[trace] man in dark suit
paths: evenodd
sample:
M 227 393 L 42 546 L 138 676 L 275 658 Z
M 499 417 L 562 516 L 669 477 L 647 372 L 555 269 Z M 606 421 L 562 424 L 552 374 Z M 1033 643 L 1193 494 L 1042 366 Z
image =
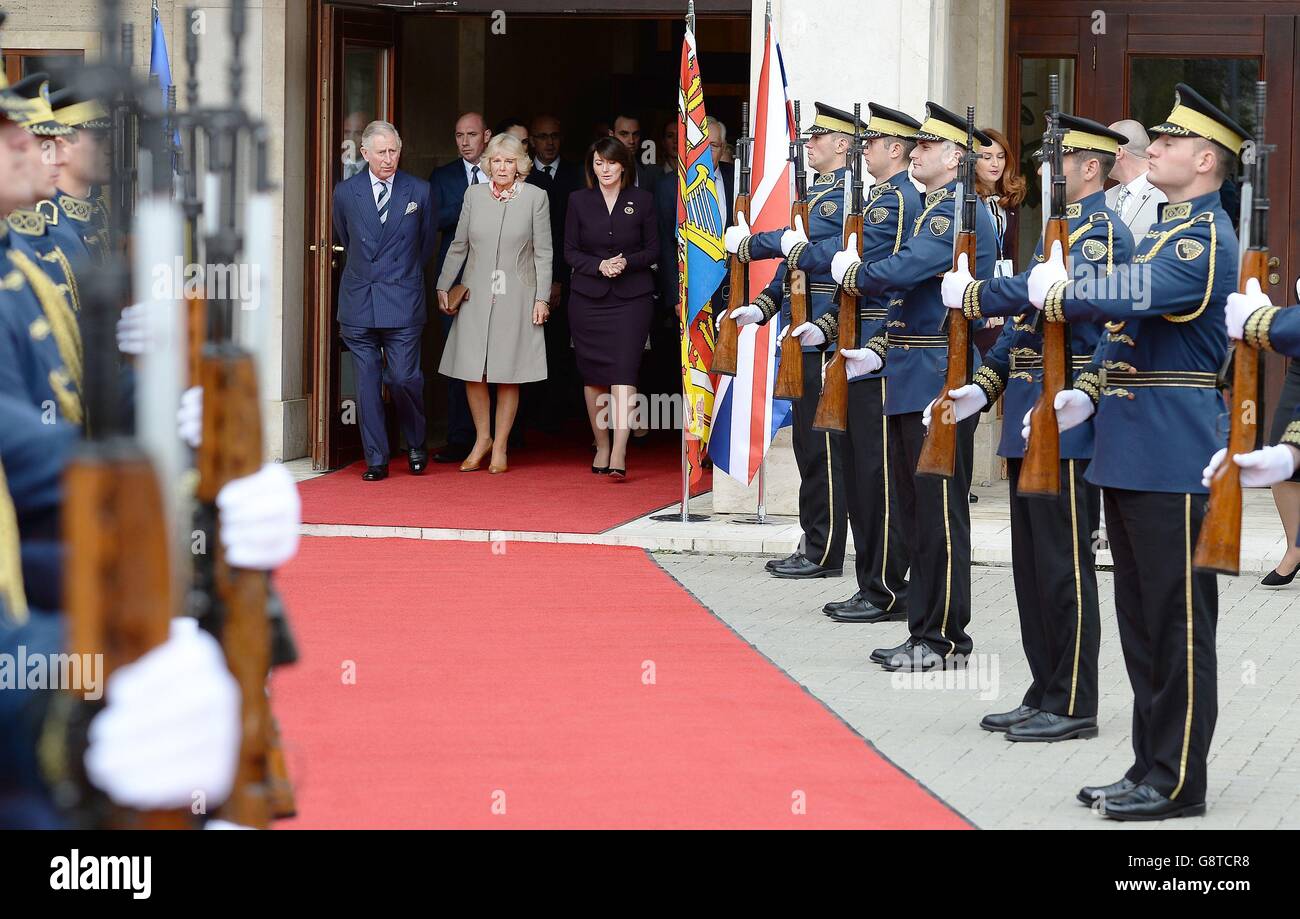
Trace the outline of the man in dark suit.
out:
M 428 180 L 440 204 L 437 219 L 437 229 L 440 233 L 436 274 L 440 274 L 448 250 L 454 237 L 466 189 L 472 184 L 481 184 L 489 181 L 485 164 L 479 163 L 491 133 L 481 113 L 467 112 L 459 117 L 455 126 L 455 136 L 459 157 L 433 170 Z M 468 456 L 476 437 L 462 380 L 450 379 L 448 385 L 447 444 L 435 453 L 434 460 L 441 463 L 461 462 Z M 450 333 L 452 317 L 441 314 L 444 337 Z
M 570 268 L 564 258 L 564 234 L 569 195 L 585 185 L 581 164 L 559 158 L 563 135 L 560 121 L 554 115 L 542 114 L 532 119 L 530 131 L 534 154 L 534 164 L 528 182 L 547 189 L 554 255 L 551 295 L 551 315 L 545 327 L 548 377 L 539 385 L 546 395 L 539 409 L 538 423 L 544 430 L 555 430 L 566 417 L 570 408 L 576 411 L 581 401 L 566 309 L 569 288 Z
M 661 172 L 658 166 L 642 162 L 641 131 L 639 119 L 634 116 L 619 113 L 614 119 L 610 134 L 618 139 L 628 148 L 635 166 L 634 185 L 653 194 L 658 176 Z
M 359 418 L 367 467 L 362 479 L 373 482 L 387 477 L 389 453 L 380 385 L 387 382 L 408 447 L 408 463 L 412 474 L 423 472 L 427 459 L 420 346 L 426 313 L 423 267 L 433 252 L 438 198 L 427 182 L 397 170 L 402 145 L 396 129 L 386 121 L 373 121 L 364 129 L 361 152 L 369 168 L 335 186 L 333 216 L 336 238 L 346 249 L 346 262 L 339 288 L 338 315 L 342 336 L 356 364 Z

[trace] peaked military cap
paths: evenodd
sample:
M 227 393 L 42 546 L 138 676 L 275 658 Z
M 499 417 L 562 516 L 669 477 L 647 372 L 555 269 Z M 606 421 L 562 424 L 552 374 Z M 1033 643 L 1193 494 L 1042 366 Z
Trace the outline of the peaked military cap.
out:
M 1186 84 L 1180 83 L 1175 86 L 1175 101 L 1174 108 L 1164 122 L 1149 129 L 1151 134 L 1163 134 L 1175 136 L 1197 136 L 1218 143 L 1235 155 L 1239 155 L 1244 142 L 1249 138 L 1248 132 L 1219 109 Z
M 873 103 L 869 103 L 870 116 L 866 129 L 866 138 L 890 136 L 912 138 L 921 127 L 920 122 L 903 112 Z
M 809 135 L 816 135 L 837 132 L 849 134 L 854 134 L 855 121 L 852 113 L 815 101 L 816 115 L 812 125 L 808 129 Z M 865 130 L 866 126 L 859 119 L 856 123 L 860 130 Z
M 107 129 L 111 126 L 107 111 L 101 101 L 95 97 L 84 94 L 74 87 L 65 87 L 50 94 L 49 99 L 55 121 L 74 129 Z
M 1061 113 L 1058 117 L 1060 126 L 1064 133 L 1062 147 L 1065 152 L 1079 151 L 1083 150 L 1115 155 L 1120 147 L 1129 141 L 1127 137 L 1098 122 L 1078 116 Z
M 954 113 L 933 102 L 926 102 L 926 117 L 913 139 L 920 141 L 950 141 L 965 147 L 967 140 L 967 126 L 965 117 Z M 990 145 L 993 140 L 976 128 L 973 134 L 978 145 Z
M 49 76 L 45 73 L 34 73 L 14 84 L 9 88 L 13 93 L 29 101 L 29 107 L 25 117 L 16 119 L 20 125 L 32 133 L 41 136 L 64 136 L 74 133 L 72 129 L 55 121 L 49 101 Z

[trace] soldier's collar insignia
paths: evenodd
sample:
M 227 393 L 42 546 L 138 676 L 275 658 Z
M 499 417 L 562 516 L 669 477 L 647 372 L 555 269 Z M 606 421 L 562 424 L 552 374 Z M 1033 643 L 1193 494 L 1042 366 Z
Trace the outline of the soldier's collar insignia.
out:
M 56 204 L 51 199 L 45 199 L 37 203 L 35 210 L 43 217 L 48 225 L 57 226 L 58 222 L 59 210 Z
M 1176 254 L 1181 260 L 1188 261 L 1192 261 L 1199 257 L 1204 252 L 1206 247 L 1200 242 L 1196 240 L 1187 238 L 1177 240 L 1175 248 Z
M 1067 218 L 1077 218 L 1082 216 L 1082 202 L 1067 204 L 1066 213 Z
M 64 194 L 57 199 L 63 211 L 71 218 L 80 222 L 89 222 L 93 212 L 92 202 Z
M 45 219 L 38 213 L 32 210 L 19 209 L 12 212 L 7 219 L 7 224 L 17 232 L 27 236 L 39 237 L 45 233 Z
M 1088 239 L 1083 242 L 1081 249 L 1082 253 L 1087 260 L 1092 261 L 1098 261 L 1106 256 L 1108 251 L 1106 245 L 1099 240 L 1095 239 Z
M 949 195 L 949 190 L 945 188 L 932 192 L 926 196 L 925 206 L 929 207 L 946 199 Z
M 835 174 L 833 173 L 817 173 L 814 180 L 814 186 L 833 184 L 836 178 Z
M 936 216 L 931 218 L 929 223 L 929 227 L 933 235 L 938 236 L 943 236 L 947 233 L 951 226 L 951 221 L 948 217 L 942 216 Z
M 1191 213 L 1192 203 L 1189 201 L 1175 204 L 1166 203 L 1162 205 L 1162 209 L 1160 217 L 1161 222 L 1177 219 L 1185 219 L 1189 217 Z
M 878 184 L 872 186 L 869 192 L 869 200 L 873 201 L 881 195 L 884 189 L 884 185 Z

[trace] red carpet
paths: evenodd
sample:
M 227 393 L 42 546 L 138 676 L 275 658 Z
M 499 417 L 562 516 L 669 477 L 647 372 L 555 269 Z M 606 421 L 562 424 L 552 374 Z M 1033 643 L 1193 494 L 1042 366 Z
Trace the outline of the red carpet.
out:
M 621 483 L 590 472 L 592 453 L 587 440 L 577 437 L 544 439 L 530 434 L 530 448 L 510 453 L 508 473 L 490 476 L 485 469 L 471 473 L 460 473 L 457 464 L 430 464 L 422 477 L 409 475 L 404 457 L 394 457 L 387 480 L 370 484 L 360 480 L 362 462 L 301 484 L 304 523 L 585 533 L 599 533 L 680 501 L 681 486 L 680 445 L 669 439 L 628 450 L 629 477 Z M 710 478 L 707 474 L 696 494 L 708 490 Z
M 303 661 L 274 677 L 274 696 L 297 789 L 300 816 L 284 827 L 627 828 L 664 827 L 737 828 L 962 828 L 966 821 L 883 758 L 824 707 L 713 616 L 638 549 L 511 543 L 495 555 L 490 544 L 387 539 L 307 538 L 297 559 L 276 577 L 293 619 Z M 343 683 L 344 668 L 355 668 L 355 685 Z M 654 685 L 643 684 L 643 672 L 653 666 Z

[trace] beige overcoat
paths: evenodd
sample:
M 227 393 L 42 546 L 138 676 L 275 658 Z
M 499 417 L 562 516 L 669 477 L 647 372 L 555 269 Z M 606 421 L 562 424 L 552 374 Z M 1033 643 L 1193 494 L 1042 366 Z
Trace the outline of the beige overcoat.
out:
M 503 203 L 492 196 L 490 183 L 481 183 L 467 189 L 454 237 L 437 283 L 437 290 L 450 290 L 463 264 L 465 269 L 461 280 L 471 292 L 453 320 L 438 372 L 460 380 L 499 383 L 522 383 L 546 379 L 547 371 L 543 327 L 532 322 L 534 304 L 538 297 L 549 300 L 553 259 L 548 199 L 544 189 L 521 183 L 512 199 Z

